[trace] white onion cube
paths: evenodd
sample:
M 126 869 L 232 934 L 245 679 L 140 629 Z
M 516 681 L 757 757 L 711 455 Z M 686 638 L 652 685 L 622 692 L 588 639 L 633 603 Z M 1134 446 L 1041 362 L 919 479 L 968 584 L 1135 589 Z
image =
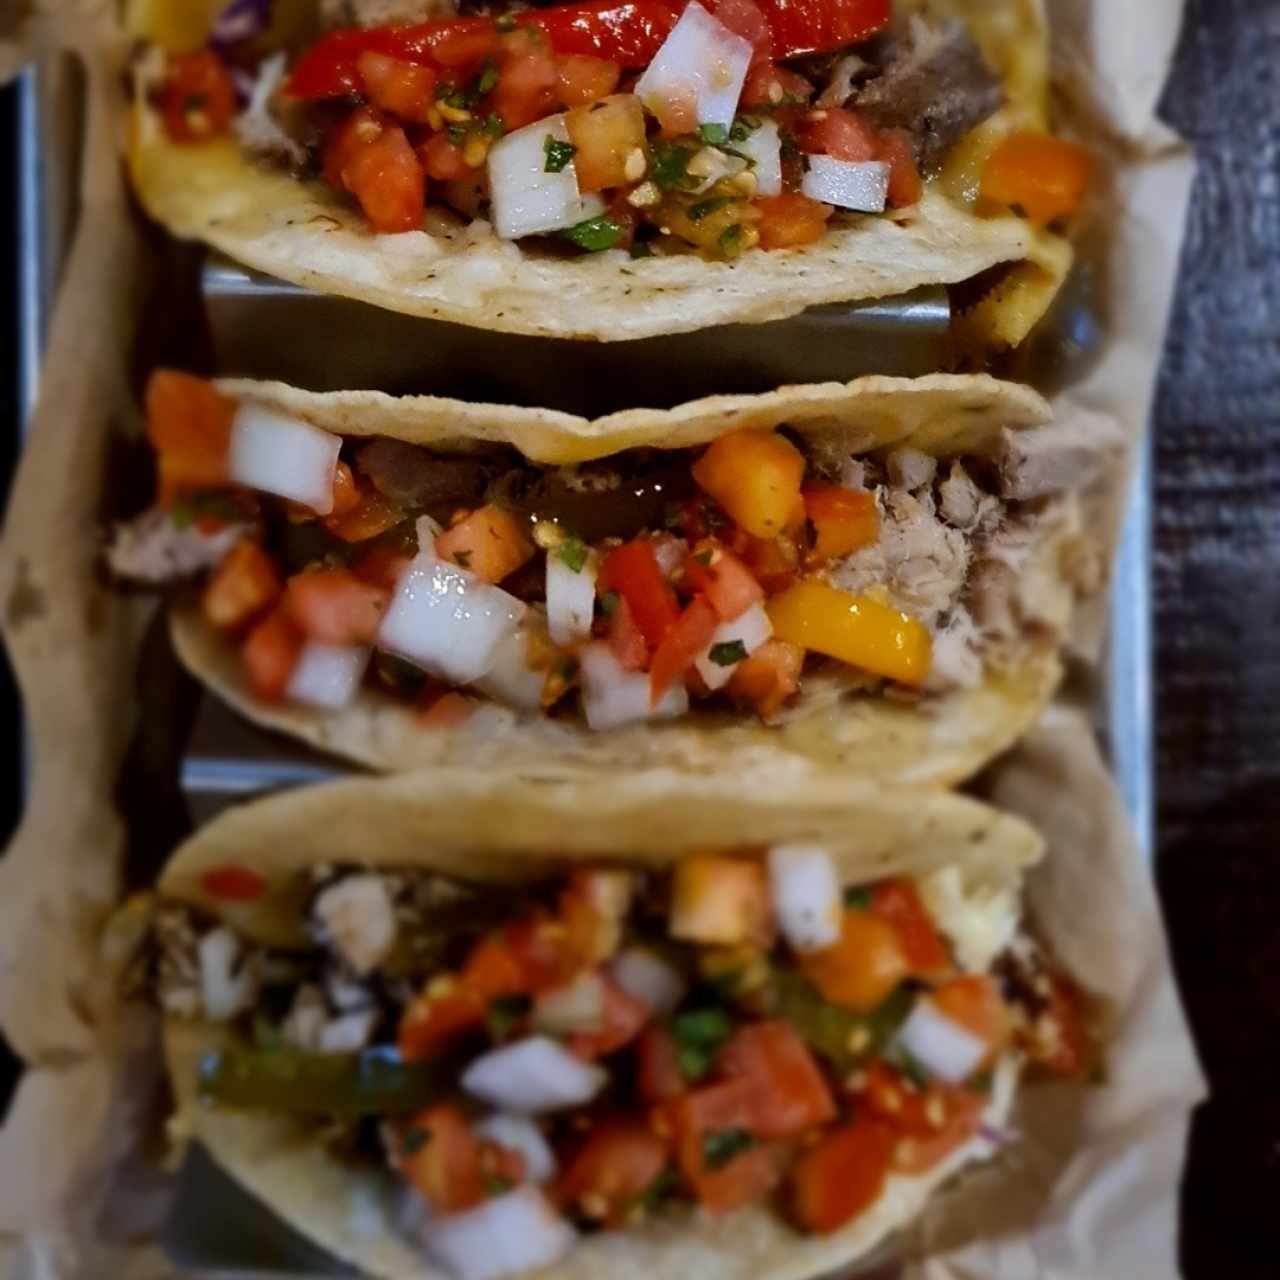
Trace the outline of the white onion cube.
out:
M 551 639 L 556 645 L 569 646 L 590 636 L 593 620 L 597 567 L 593 557 L 588 557 L 580 569 L 575 571 L 556 550 L 550 550 L 546 558 L 546 601 L 548 625 Z
M 606 994 L 604 980 L 598 972 L 585 971 L 569 982 L 541 993 L 535 1000 L 532 1012 L 533 1024 L 536 1029 L 554 1035 L 600 1032 L 604 1027 Z
M 946 1015 L 929 998 L 921 998 L 915 1005 L 910 1015 L 897 1034 L 895 1042 L 908 1052 L 929 1074 L 952 1084 L 962 1083 L 974 1072 L 988 1055 L 988 1047 L 984 1041 Z
M 761 604 L 755 603 L 735 620 L 720 624 L 714 633 L 711 642 L 695 662 L 696 669 L 710 689 L 718 690 L 728 683 L 737 664 L 723 665 L 712 660 L 711 653 L 716 646 L 740 641 L 748 656 L 761 647 L 772 635 L 772 627 L 767 613 Z
M 333 645 L 310 641 L 304 646 L 291 674 L 285 693 L 288 700 L 324 710 L 339 710 L 350 704 L 359 688 L 370 658 L 371 650 L 364 646 Z
M 849 162 L 825 155 L 811 155 L 808 159 L 808 167 L 801 184 L 802 193 L 814 200 L 859 212 L 882 213 L 886 208 L 889 178 L 889 166 L 881 162 Z
M 777 121 L 767 117 L 743 140 L 730 143 L 731 149 L 746 157 L 752 164 L 752 170 L 757 180 L 757 195 L 764 197 L 772 197 L 782 193 L 781 141 Z
M 769 850 L 768 864 L 773 910 L 779 926 L 791 947 L 800 952 L 819 951 L 833 946 L 840 939 L 842 896 L 840 884 L 832 858 L 827 849 L 814 845 L 778 845 Z
M 688 989 L 688 983 L 682 974 L 651 950 L 636 945 L 620 952 L 610 965 L 610 974 L 613 980 L 624 993 L 641 1002 L 659 1016 L 665 1016 L 677 1007 Z
M 651 706 L 651 681 L 648 673 L 629 671 L 621 666 L 607 644 L 597 643 L 586 647 L 581 654 L 582 703 L 588 726 L 594 730 L 607 730 L 639 721 L 676 718 L 687 713 L 689 706 L 687 689 L 680 680 L 675 681 L 655 706 Z
M 425 1246 L 436 1261 L 459 1280 L 489 1280 L 550 1266 L 571 1250 L 578 1236 L 572 1225 L 559 1215 L 539 1189 L 530 1186 L 523 1187 L 483 1202 L 475 1208 L 430 1221 L 424 1232 Z
M 454 564 L 440 560 L 431 551 L 420 553 L 403 573 L 379 629 L 376 645 L 454 684 L 470 684 L 491 672 L 501 644 L 516 630 L 528 609 L 521 601 Z
M 491 147 L 487 160 L 494 230 L 499 237 L 512 240 L 567 228 L 605 213 L 605 204 L 597 194 L 581 195 L 572 159 L 558 172 L 547 172 L 547 137 L 564 144 L 570 141 L 563 113 L 539 121 L 506 135 Z
M 728 127 L 734 120 L 753 52 L 751 43 L 731 31 L 694 0 L 686 8 L 634 88 L 645 108 L 660 119 L 669 114 L 668 106 L 693 100 L 698 124 L 718 124 Z
M 522 627 L 506 635 L 498 644 L 493 654 L 493 664 L 486 675 L 473 683 L 477 690 L 499 702 L 524 710 L 535 711 L 540 709 L 546 674 L 529 666 L 529 635 L 526 628 Z
M 465 1091 L 496 1107 L 518 1114 L 535 1114 L 580 1106 L 591 1100 L 604 1088 L 608 1075 L 601 1067 L 584 1062 L 553 1039 L 536 1035 L 490 1051 L 473 1060 L 463 1073 L 461 1083 Z
M 341 438 L 308 423 L 249 403 L 241 406 L 234 417 L 229 446 L 229 477 L 234 483 L 293 501 L 310 508 L 322 516 L 333 511 L 335 472 L 341 446 Z

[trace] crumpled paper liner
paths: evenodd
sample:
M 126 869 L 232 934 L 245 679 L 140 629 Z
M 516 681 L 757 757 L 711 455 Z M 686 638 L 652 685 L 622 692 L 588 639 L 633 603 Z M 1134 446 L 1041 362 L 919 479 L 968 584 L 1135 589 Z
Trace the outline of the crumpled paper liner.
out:
M 17 66 L 21 47 L 70 46 L 88 70 L 88 114 L 79 229 L 56 310 L 39 403 L 13 493 L 0 555 L 0 619 L 26 701 L 35 766 L 25 819 L 0 868 L 0 1026 L 29 1066 L 0 1135 L 0 1271 L 11 1280 L 148 1280 L 173 1273 L 148 1239 L 162 1217 L 165 1191 L 138 1149 L 158 1060 L 148 1020 L 106 1021 L 110 976 L 100 965 L 94 938 L 120 890 L 126 837 L 114 803 L 114 787 L 136 713 L 135 668 L 145 609 L 106 590 L 96 575 L 106 442 L 136 417 L 136 391 L 129 378 L 132 341 L 153 263 L 129 207 L 115 148 L 123 52 L 106 39 L 105 0 L 0 1 L 0 72 Z M 1081 711 L 1061 706 L 985 782 L 990 798 L 1037 823 L 1053 852 L 1030 882 L 1031 911 L 1067 966 L 1107 1008 L 1107 1080 L 1098 1088 L 1056 1085 L 1025 1092 L 1016 1120 L 1021 1138 L 993 1165 L 946 1193 L 904 1242 L 909 1280 L 1151 1280 L 1176 1274 L 1177 1193 L 1189 1114 L 1204 1090 L 1175 992 L 1151 883 Z M 1192 169 L 1186 149 L 1152 117 L 1181 19 L 1178 0 L 1119 6 L 1100 0 L 1052 0 L 1065 112 L 1108 154 L 1108 246 L 1102 277 L 1106 347 L 1089 376 L 1071 388 L 1071 398 L 1116 416 L 1129 432 L 1131 465 L 1146 422 L 1176 268 Z M 1127 472 L 1095 497 L 1097 526 L 1115 546 L 1127 496 Z M 1098 654 L 1106 608 L 1100 604 L 1080 617 L 1074 650 L 1089 662 Z

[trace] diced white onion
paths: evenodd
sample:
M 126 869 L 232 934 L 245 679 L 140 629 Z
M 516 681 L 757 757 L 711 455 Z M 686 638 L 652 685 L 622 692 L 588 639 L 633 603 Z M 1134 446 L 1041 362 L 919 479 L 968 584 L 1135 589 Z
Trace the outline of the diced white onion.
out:
M 601 1067 L 583 1062 L 554 1040 L 544 1036 L 534 1036 L 495 1049 L 474 1060 L 462 1075 L 462 1088 L 498 1108 L 522 1114 L 534 1114 L 579 1106 L 593 1099 L 605 1085 L 608 1075 Z
M 801 186 L 802 193 L 812 199 L 839 207 L 862 212 L 881 213 L 886 208 L 890 167 L 882 162 L 849 162 L 825 155 L 811 155 Z
M 732 124 L 753 54 L 751 43 L 732 32 L 694 0 L 686 8 L 634 89 L 645 108 L 662 120 L 667 104 L 679 104 L 693 97 L 698 124 Z
M 335 472 L 341 445 L 339 437 L 303 421 L 248 403 L 241 406 L 234 417 L 230 439 L 228 472 L 231 482 L 294 501 L 310 508 L 320 515 L 329 514 L 333 509 Z
M 696 660 L 696 668 L 709 688 L 713 690 L 719 689 L 728 683 L 737 664 L 722 665 L 713 661 L 710 655 L 713 648 L 722 644 L 740 640 L 748 656 L 762 646 L 772 635 L 772 627 L 767 613 L 761 604 L 755 603 L 736 619 L 719 625 L 714 633 L 710 644 Z
M 315 899 L 310 911 L 312 932 L 339 953 L 353 973 L 365 978 L 381 965 L 393 948 L 398 930 L 395 908 L 387 882 L 382 875 L 368 872 L 346 875 L 322 890 Z M 356 983 L 355 1000 L 367 1000 L 367 993 Z M 340 1009 L 354 1002 L 346 998 L 334 1002 Z
M 626 994 L 646 1005 L 657 1015 L 666 1015 L 677 1007 L 687 991 L 688 985 L 682 974 L 652 951 L 642 947 L 629 947 L 616 956 L 610 967 L 610 974 L 617 986 Z
M 487 160 L 494 230 L 499 237 L 512 239 L 564 229 L 605 213 L 605 204 L 599 195 L 579 193 L 575 164 L 571 160 L 558 172 L 547 172 L 546 140 L 549 136 L 560 143 L 570 141 L 563 113 L 541 120 L 506 135 L 490 149 Z
M 622 667 L 606 644 L 598 643 L 586 646 L 580 655 L 583 708 L 589 727 L 594 730 L 605 730 L 640 721 L 675 718 L 687 713 L 689 705 L 687 689 L 680 680 L 675 681 L 655 706 L 651 706 L 651 684 L 649 673 L 629 671 Z
M 753 171 L 757 180 L 757 195 L 765 197 L 778 196 L 782 190 L 781 143 L 777 121 L 770 118 L 765 120 L 742 141 L 731 143 L 733 149 L 753 162 Z
M 839 940 L 842 902 L 841 887 L 833 861 L 827 849 L 814 845 L 778 845 L 769 850 L 768 865 L 773 906 L 779 927 L 791 946 L 799 952 L 818 951 L 832 946 Z
M 952 1084 L 959 1084 L 971 1076 L 989 1052 L 985 1042 L 944 1014 L 927 998 L 921 998 L 915 1005 L 910 1015 L 897 1034 L 896 1042 L 932 1075 Z
M 660 570 L 664 577 L 671 578 L 684 563 L 688 550 L 688 544 L 686 540 L 672 536 L 662 536 L 652 541 L 654 554 Z
M 206 1016 L 212 1021 L 228 1020 L 251 1005 L 256 996 L 256 985 L 253 972 L 245 965 L 236 972 L 240 949 L 238 939 L 229 928 L 219 927 L 207 933 L 200 939 L 197 949 L 203 1005 Z
M 538 1189 L 527 1185 L 484 1202 L 470 1210 L 431 1221 L 424 1230 L 425 1245 L 435 1260 L 460 1280 L 496 1280 L 504 1276 L 550 1266 L 571 1250 L 578 1236 L 573 1226 L 560 1216 Z
M 318 709 L 339 710 L 350 704 L 358 690 L 372 651 L 366 646 L 331 645 L 310 640 L 302 649 L 286 687 L 286 698 Z
M 538 1030 L 552 1034 L 595 1033 L 603 1029 L 605 1010 L 605 983 L 598 973 L 588 971 L 582 973 L 568 983 L 540 994 L 535 1001 L 532 1013 L 534 1026 Z
M 556 551 L 548 551 L 546 559 L 546 600 L 548 627 L 551 639 L 556 645 L 569 646 L 590 636 L 593 620 L 597 567 L 594 557 L 589 557 L 580 570 L 573 570 Z
M 529 1117 L 495 1111 L 474 1126 L 477 1135 L 523 1156 L 525 1181 L 542 1183 L 554 1177 L 557 1171 L 557 1161 L 553 1150 L 537 1123 Z
M 376 645 L 454 684 L 468 684 L 488 674 L 495 662 L 500 644 L 516 630 L 526 612 L 526 606 L 510 594 L 455 565 L 438 559 L 431 550 L 419 554 L 403 573 L 379 629 Z
M 528 664 L 529 636 L 527 628 L 520 627 L 507 635 L 498 643 L 493 655 L 493 664 L 486 675 L 474 683 L 475 689 L 498 701 L 525 710 L 538 710 L 541 706 L 541 697 L 545 682 L 545 672 L 532 669 Z

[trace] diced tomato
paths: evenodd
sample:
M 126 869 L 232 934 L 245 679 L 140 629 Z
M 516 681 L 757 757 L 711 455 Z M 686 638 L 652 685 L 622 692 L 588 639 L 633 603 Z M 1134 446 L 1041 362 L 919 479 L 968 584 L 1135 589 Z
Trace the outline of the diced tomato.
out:
M 804 494 L 805 512 L 814 529 L 815 540 L 808 557 L 810 565 L 819 565 L 845 556 L 876 541 L 879 536 L 880 520 L 874 495 L 866 491 L 849 489 L 832 485 L 806 487 Z
M 636 1073 L 636 1088 L 641 1098 L 646 1102 L 655 1104 L 670 1101 L 687 1091 L 687 1083 L 679 1064 L 679 1053 L 676 1043 L 669 1030 L 661 1024 L 652 1023 L 642 1031 L 637 1046 Z
M 772 250 L 799 247 L 819 240 L 825 232 L 827 222 L 833 211 L 831 206 L 813 200 L 797 192 L 784 192 L 778 196 L 759 198 L 753 203 L 762 216 L 757 224 L 763 248 Z
M 158 456 L 161 502 L 167 504 L 177 493 L 216 487 L 226 483 L 231 429 L 237 405 L 216 391 L 207 380 L 173 370 L 161 369 L 152 374 L 146 390 L 147 435 Z
M 431 55 L 435 63 L 442 67 L 454 69 L 471 67 L 489 57 L 496 55 L 501 47 L 501 38 L 495 26 L 489 25 L 457 22 L 448 24 L 441 24 L 440 36 L 433 44 Z
M 979 187 L 984 198 L 1003 205 L 1020 208 L 1032 222 L 1045 224 L 1074 213 L 1083 199 L 1092 175 L 1093 163 L 1088 152 L 1071 142 L 1034 131 L 1017 131 L 1003 140 L 985 164 Z
M 201 889 L 210 897 L 225 902 L 244 902 L 258 900 L 265 892 L 267 883 L 264 877 L 252 869 L 244 866 L 230 865 L 207 872 L 201 878 Z
M 841 108 L 826 108 L 813 111 L 803 118 L 796 138 L 803 152 L 827 154 L 843 161 L 857 162 L 874 161 L 878 159 L 881 145 L 879 135 L 872 125 L 856 112 Z
M 242 647 L 241 654 L 251 688 L 258 697 L 272 701 L 282 698 L 303 646 L 304 637 L 280 606 L 250 631 Z
M 627 69 L 637 70 L 648 66 L 672 29 L 683 6 L 678 0 L 589 0 L 583 4 L 572 4 L 527 10 L 520 15 L 520 21 L 534 23 L 548 35 L 551 44 L 558 53 L 588 55 L 610 60 Z
M 361 558 L 353 567 L 353 571 L 358 578 L 381 587 L 389 594 L 395 590 L 403 573 L 413 559 L 399 548 L 384 545 L 376 547 Z
M 804 650 L 795 645 L 771 639 L 735 667 L 728 688 L 733 696 L 754 706 L 762 717 L 768 718 L 776 714 L 782 706 L 798 689 L 804 658 Z
M 989 1046 L 992 1057 L 1008 1041 L 1011 1031 L 1009 1012 L 993 979 L 985 975 L 966 975 L 944 983 L 932 992 L 931 999 L 941 1012 Z
M 974 1091 L 935 1083 L 924 1089 L 917 1088 L 899 1072 L 883 1061 L 875 1061 L 865 1069 L 865 1081 L 858 1095 L 860 1104 L 900 1135 L 893 1158 L 893 1167 L 903 1173 L 921 1173 L 931 1168 L 974 1135 L 980 1125 L 986 1099 Z
M 698 596 L 691 601 L 674 624 L 668 629 L 654 654 L 651 666 L 651 702 L 656 705 L 673 683 L 692 667 L 696 659 L 710 644 L 719 622 L 716 612 L 704 597 Z
M 581 956 L 575 951 L 562 924 L 558 921 L 539 920 L 521 922 L 508 926 L 502 936 L 517 960 L 525 990 L 536 994 L 563 984 L 582 969 Z
M 813 86 L 810 81 L 797 73 L 769 62 L 755 62 L 749 71 L 744 86 L 741 101 L 742 108 L 762 107 L 773 108 L 784 104 L 809 103 L 813 93 Z
M 476 712 L 476 702 L 459 692 L 451 690 L 432 697 L 417 717 L 417 722 L 422 728 L 430 730 L 441 730 L 454 728 L 464 723 Z
M 800 553 L 796 542 L 789 536 L 783 535 L 776 538 L 764 539 L 750 538 L 742 553 L 743 562 L 768 595 L 783 591 L 793 583 L 800 567 Z
M 879 1196 L 888 1175 L 898 1139 L 893 1130 L 880 1122 L 859 1119 L 832 1132 L 798 1158 L 791 1172 L 792 1207 L 798 1224 L 804 1229 L 821 1234 L 833 1232 L 870 1207 Z
M 364 581 L 347 569 L 321 569 L 297 574 L 286 583 L 284 606 L 289 619 L 306 636 L 322 643 L 340 645 L 367 644 L 372 642 L 388 602 L 388 593 L 376 584 Z
M 237 104 L 235 87 L 229 72 L 215 52 L 208 49 L 176 56 L 171 61 L 170 74 L 163 88 L 161 108 L 166 132 L 174 142 L 191 143 L 208 141 L 226 132 L 236 114 Z
M 857 910 L 846 910 L 843 916 L 840 940 L 832 947 L 798 957 L 799 968 L 827 1001 L 860 1012 L 870 1012 L 880 1005 L 911 973 L 904 948 L 893 925 L 877 916 Z
M 610 617 L 607 638 L 611 651 L 624 669 L 634 671 L 643 670 L 648 661 L 648 647 L 644 636 L 636 624 L 626 597 L 620 597 Z
M 768 63 L 772 56 L 772 34 L 763 10 L 754 0 L 715 0 L 709 7 L 718 21 L 734 34 L 748 41 L 753 50 L 752 65 Z
M 1060 974 L 1052 974 L 1047 976 L 1051 985 L 1047 1008 L 1035 1015 L 1027 1047 L 1033 1062 L 1056 1075 L 1069 1078 L 1078 1078 L 1083 1075 L 1091 1060 L 1091 1049 L 1087 1025 L 1084 996 L 1076 985 Z
M 714 540 L 708 539 L 695 544 L 684 564 L 685 584 L 704 595 L 721 621 L 730 621 L 740 617 L 750 606 L 764 599 L 764 589 L 743 562 Z
M 616 591 L 628 604 L 634 621 L 650 649 L 656 649 L 680 615 L 675 594 L 663 575 L 650 540 L 638 538 L 610 552 L 603 562 L 599 577 L 601 588 L 606 591 Z
M 465 160 L 462 147 L 451 141 L 447 133 L 441 132 L 433 135 L 417 149 L 427 177 L 440 182 L 449 182 L 461 179 L 474 172 Z
M 785 1021 L 766 1021 L 741 1027 L 718 1054 L 716 1067 L 725 1077 L 747 1079 L 756 1087 L 752 1100 L 751 1132 L 762 1138 L 793 1137 L 830 1121 L 836 1114 L 835 1103 L 818 1065 L 793 1026 Z
M 463 968 L 462 979 L 465 986 L 476 993 L 485 1001 L 524 993 L 529 990 L 529 979 L 524 970 L 520 955 L 505 934 L 496 934 L 483 939 L 473 947 Z
M 434 105 L 437 74 L 431 67 L 418 65 L 394 58 L 370 49 L 360 54 L 357 65 L 366 95 L 373 104 L 407 122 L 427 123 L 429 109 Z
M 361 480 L 356 485 L 357 502 L 344 511 L 340 511 L 335 503 L 335 511 L 324 519 L 325 528 L 336 537 L 351 543 L 366 541 L 392 529 L 406 519 L 405 513 L 367 481 Z M 339 477 L 345 464 L 339 463 Z M 344 506 L 350 499 L 343 497 Z M 335 500 L 338 488 L 335 484 Z
M 923 978 L 937 978 L 949 975 L 952 970 L 951 958 L 947 947 L 925 907 L 913 882 L 903 877 L 879 883 L 872 891 L 871 911 L 892 925 L 897 932 L 904 956 L 913 976 Z
M 810 53 L 831 52 L 867 39 L 888 27 L 891 15 L 891 0 L 797 0 L 757 0 L 765 15 L 772 35 L 774 57 L 783 60 Z
M 561 103 L 568 108 L 586 105 L 608 96 L 616 90 L 621 74 L 621 69 L 616 63 L 592 56 L 571 54 L 557 59 L 557 92 Z
M 326 181 L 337 187 L 343 186 L 343 173 L 347 166 L 363 148 L 377 140 L 387 126 L 385 118 L 371 106 L 364 106 L 355 111 L 330 130 L 326 138 L 323 154 L 323 173 Z
M 895 208 L 905 208 L 917 204 L 923 196 L 923 183 L 915 161 L 912 137 L 906 130 L 897 129 L 884 132 L 881 136 L 878 159 L 889 164 L 888 203 Z
M 651 1017 L 651 1011 L 648 1006 L 623 991 L 615 982 L 606 976 L 603 980 L 604 990 L 604 1026 L 598 1033 L 576 1033 L 569 1038 L 568 1045 L 570 1052 L 587 1061 L 593 1061 L 623 1048 L 637 1037 Z
M 388 234 L 403 233 L 421 228 L 425 207 L 425 175 L 422 167 L 402 128 L 390 124 L 373 140 L 358 148 L 341 169 L 342 183 L 357 199 L 374 230 Z
M 555 57 L 548 49 L 537 49 L 504 60 L 498 84 L 493 95 L 494 109 L 502 118 L 509 132 L 552 114 L 557 106 L 559 71 Z
M 407 1008 L 398 1026 L 397 1039 L 399 1052 L 407 1062 L 431 1059 L 464 1036 L 479 1029 L 484 1023 L 488 1004 L 467 987 L 460 985 L 449 992 L 432 997 L 424 993 L 415 998 Z
M 441 1104 L 429 1108 L 415 1116 L 406 1130 L 398 1135 L 399 1143 L 394 1158 L 399 1169 L 437 1213 L 447 1214 L 473 1207 L 486 1197 L 479 1143 L 457 1104 Z
M 527 533 L 527 524 L 509 511 L 492 504 L 477 509 L 436 538 L 435 551 L 440 558 L 458 564 L 484 581 L 492 583 L 500 582 L 532 559 L 536 550 Z
M 275 602 L 283 587 L 274 563 L 257 542 L 247 539 L 237 544 L 213 573 L 205 589 L 202 600 L 202 610 L 206 619 L 215 627 L 228 631 L 237 630 L 247 625 Z
M 557 1190 L 562 1203 L 577 1208 L 611 1228 L 624 1227 L 638 1201 L 662 1173 L 668 1162 L 668 1145 L 642 1120 L 607 1120 L 595 1129 L 559 1179 Z

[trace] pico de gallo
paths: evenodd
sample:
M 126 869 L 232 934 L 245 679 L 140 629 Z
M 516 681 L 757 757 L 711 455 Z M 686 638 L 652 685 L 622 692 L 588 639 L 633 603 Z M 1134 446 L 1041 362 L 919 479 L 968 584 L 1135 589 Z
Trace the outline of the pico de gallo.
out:
M 782 250 L 813 243 L 844 218 L 911 208 L 953 147 L 1001 108 L 1001 85 L 963 24 L 917 16 L 894 23 L 890 0 L 592 0 L 530 8 L 442 3 L 399 6 L 392 22 L 377 5 L 370 25 L 341 25 L 274 54 L 269 37 L 271 4 L 233 0 L 205 48 L 171 56 L 149 93 L 171 141 L 189 146 L 234 133 L 253 154 L 322 180 L 360 208 L 371 231 L 393 235 L 484 218 L 502 240 L 534 239 L 568 254 L 624 249 L 635 258 L 685 252 L 728 261 L 751 249 Z M 1091 167 L 1084 151 L 1045 133 L 1022 131 L 995 150 L 980 186 L 992 208 L 1015 208 L 1041 224 L 1068 217 L 1082 200 Z M 360 20 L 360 4 L 340 6 L 339 21 Z
M 449 455 L 386 437 L 345 438 L 250 400 L 237 404 L 201 378 L 160 370 L 147 388 L 148 430 L 158 469 L 158 502 L 137 521 L 118 530 L 108 558 L 119 576 L 159 583 L 204 575 L 199 605 L 206 623 L 238 651 L 245 679 L 256 697 L 337 712 L 370 687 L 419 709 L 424 726 L 457 726 L 487 701 L 585 722 L 592 730 L 684 716 L 695 705 L 735 706 L 774 721 L 802 702 L 808 682 L 837 679 L 846 691 L 923 697 L 978 685 L 987 671 L 1020 661 L 1032 647 L 1057 644 L 1066 619 L 1058 604 L 1067 556 L 1061 552 L 1075 508 L 1062 494 L 1097 469 L 1103 446 L 1064 422 L 1035 432 L 1009 432 L 999 457 L 938 459 L 907 447 L 857 457 L 787 430 L 737 429 L 698 449 L 632 451 L 583 467 L 537 467 L 512 450 Z
M 267 1111 L 307 1118 L 348 1167 L 377 1162 L 399 1174 L 407 1207 L 394 1218 L 432 1261 L 469 1280 L 552 1264 L 588 1232 L 624 1231 L 651 1215 L 670 1216 L 694 1206 L 711 1215 L 766 1205 L 802 1233 L 830 1234 L 859 1219 L 895 1180 L 929 1173 L 976 1141 L 988 1153 L 1006 1137 L 995 1125 L 1018 1063 L 1057 1077 L 1082 1077 L 1094 1059 L 1081 994 L 1016 927 L 1016 892 L 979 928 L 956 868 L 845 886 L 826 847 L 782 844 L 764 850 L 705 852 L 643 874 L 614 865 L 581 867 L 549 883 L 505 888 L 458 883 L 421 870 L 319 867 L 288 893 L 304 907 L 308 951 L 266 949 L 221 922 L 217 908 L 253 902 L 253 870 L 223 866 L 203 875 L 199 905 L 153 904 L 146 980 L 169 1015 L 221 1024 L 232 1036 L 199 1062 L 199 1095 L 209 1107 Z

